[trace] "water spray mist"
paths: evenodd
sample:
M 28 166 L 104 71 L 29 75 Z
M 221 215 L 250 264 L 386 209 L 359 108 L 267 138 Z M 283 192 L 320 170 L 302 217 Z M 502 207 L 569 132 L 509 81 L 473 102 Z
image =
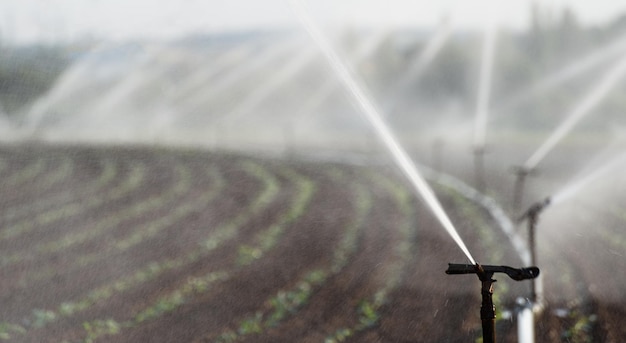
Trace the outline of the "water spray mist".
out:
M 484 40 L 481 55 L 481 59 L 475 121 L 474 126 L 473 150 L 474 156 L 476 186 L 479 191 L 484 192 L 485 188 L 484 169 L 484 157 L 486 141 L 486 131 L 490 97 L 494 55 L 495 55 L 496 27 L 492 11 L 488 11 L 488 15 L 485 24 Z
M 622 153 L 594 170 L 594 171 L 570 183 L 561 190 L 552 196 L 552 203 L 555 204 L 559 203 L 573 196 L 574 195 L 587 185 L 593 181 L 620 167 L 623 167 L 626 162 L 626 153 Z
M 296 15 L 307 31 L 322 51 L 333 69 L 349 92 L 355 99 L 382 142 L 388 150 L 396 163 L 407 177 L 417 192 L 432 211 L 440 222 L 472 264 L 477 264 L 438 200 L 433 191 L 418 171 L 416 167 L 382 118 L 376 107 L 357 82 L 355 78 L 348 70 L 324 36 L 311 20 L 302 1 L 291 0 L 290 2 Z
M 606 96 L 622 78 L 626 73 L 626 56 L 623 56 L 613 67 L 609 69 L 600 81 L 589 92 L 580 103 L 575 106 L 566 118 L 553 132 L 548 138 L 522 166 L 526 169 L 531 170 L 535 168 L 555 146 L 558 142 L 564 138 L 581 119 L 591 112 Z

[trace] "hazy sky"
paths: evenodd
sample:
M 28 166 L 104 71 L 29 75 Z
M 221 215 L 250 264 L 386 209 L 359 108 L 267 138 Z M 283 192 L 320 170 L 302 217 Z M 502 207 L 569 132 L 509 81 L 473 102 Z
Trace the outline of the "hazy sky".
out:
M 289 4 L 289 0 L 1 0 L 0 5 L 0 34 L 3 39 L 22 42 L 37 40 L 71 40 L 86 35 L 102 38 L 123 39 L 139 37 L 172 38 L 186 33 L 297 25 Z M 487 11 L 493 9 L 499 22 L 518 28 L 526 25 L 531 1 L 526 0 L 306 0 L 306 4 L 310 9 L 315 20 L 323 24 L 335 26 L 358 25 L 405 25 L 435 26 L 452 8 L 454 21 L 462 27 L 479 27 L 485 20 Z M 582 22 L 596 23 L 611 19 L 626 11 L 626 3 L 614 0 L 536 0 L 535 2 L 553 9 L 568 6 L 575 10 Z

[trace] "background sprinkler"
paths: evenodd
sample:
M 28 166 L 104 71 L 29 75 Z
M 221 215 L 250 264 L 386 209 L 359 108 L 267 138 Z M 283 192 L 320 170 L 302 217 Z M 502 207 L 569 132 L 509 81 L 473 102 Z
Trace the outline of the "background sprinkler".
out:
M 546 207 L 551 203 L 550 197 L 548 197 L 542 201 L 538 202 L 534 204 L 521 216 L 519 220 L 520 222 L 527 218 L 528 222 L 528 243 L 530 251 L 531 259 L 531 265 L 536 265 L 536 250 L 535 235 L 536 227 L 538 220 L 539 213 Z M 536 283 L 533 279 L 531 286 L 531 300 L 533 304 L 538 304 L 538 300 Z
M 523 192 L 525 181 L 526 176 L 533 175 L 537 174 L 535 168 L 528 168 L 524 166 L 514 166 L 512 169 L 514 174 L 516 175 L 516 178 L 514 186 L 512 208 L 514 212 L 518 212 L 521 206 L 523 196 Z
M 536 278 L 540 272 L 537 267 L 530 267 L 518 269 L 506 266 L 501 266 L 473 264 L 459 264 L 450 263 L 445 273 L 450 275 L 463 274 L 476 274 L 481 282 L 481 288 L 482 302 L 480 312 L 481 317 L 484 343 L 495 343 L 495 307 L 492 300 L 493 290 L 493 283 L 497 281 L 493 279 L 493 273 L 504 273 L 514 280 L 519 281 Z

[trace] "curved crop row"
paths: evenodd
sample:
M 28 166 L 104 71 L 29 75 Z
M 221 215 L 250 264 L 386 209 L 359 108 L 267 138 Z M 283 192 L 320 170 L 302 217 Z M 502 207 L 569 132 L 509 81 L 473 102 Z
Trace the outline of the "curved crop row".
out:
M 217 335 L 216 342 L 234 342 L 249 334 L 258 334 L 269 328 L 278 326 L 282 320 L 289 316 L 294 316 L 301 307 L 306 305 L 311 294 L 330 277 L 340 272 L 346 264 L 358 245 L 357 240 L 367 214 L 372 205 L 372 198 L 371 193 L 366 191 L 362 184 L 351 183 L 353 196 L 356 202 L 352 219 L 343 230 L 343 235 L 333 252 L 333 258 L 327 266 L 307 271 L 301 279 L 296 281 L 294 287 L 278 291 L 275 295 L 265 301 L 264 310 L 259 310 L 242 320 L 236 325 L 236 329 L 229 329 Z M 339 170 L 333 170 L 334 182 L 339 185 L 346 182 L 345 177 L 341 177 Z
M 86 293 L 84 297 L 60 303 L 55 310 L 33 310 L 33 315 L 31 319 L 34 328 L 41 328 L 61 318 L 71 317 L 86 310 L 95 304 L 100 303 L 116 295 L 140 286 L 155 279 L 165 273 L 191 264 L 206 256 L 223 242 L 236 236 L 237 230 L 253 216 L 257 214 L 273 201 L 279 188 L 276 179 L 261 166 L 252 162 L 244 162 L 241 168 L 259 180 L 263 184 L 263 188 L 253 200 L 247 209 L 239 211 L 238 214 L 219 226 L 209 234 L 205 240 L 199 242 L 198 248 L 187 253 L 182 256 L 167 258 L 157 262 L 151 262 L 124 276 L 96 288 Z M 226 185 L 222 175 L 213 167 L 208 173 L 210 177 L 214 180 L 211 189 L 212 196 L 219 194 Z M 26 333 L 26 329 L 14 324 L 3 323 L 8 327 L 12 327 L 14 332 Z M 98 324 L 94 324 L 94 328 L 99 327 Z
M 74 260 L 74 264 L 70 266 L 65 266 L 67 271 L 79 270 L 108 257 L 113 253 L 118 253 L 129 249 L 134 245 L 141 243 L 142 238 L 155 235 L 158 230 L 165 228 L 164 223 L 172 223 L 184 214 L 181 209 L 191 210 L 188 205 L 194 202 L 192 201 L 178 208 L 178 211 L 173 214 L 169 213 L 159 219 L 155 220 L 135 229 L 133 234 L 121 240 L 110 242 L 104 250 L 94 252 L 81 255 Z M 205 253 L 216 248 L 220 243 L 235 236 L 237 228 L 250 216 L 244 211 L 242 211 L 227 223 L 221 226 L 204 241 L 199 244 L 203 247 L 191 252 L 184 258 L 164 259 L 163 265 L 173 266 L 190 263 L 194 261 Z M 275 195 L 277 188 L 273 179 L 267 187 L 267 188 L 253 204 L 251 210 L 251 214 L 258 212 L 262 207 L 269 203 Z M 201 209 L 205 203 L 210 201 L 222 188 L 221 177 L 216 184 L 216 188 L 205 192 L 203 197 L 205 201 L 201 198 L 199 203 L 195 203 L 195 208 Z M 30 278 L 24 281 L 26 283 L 47 278 L 55 274 L 55 270 L 44 270 L 46 271 L 32 273 Z M 149 232 L 141 233 L 143 228 L 148 228 Z M 150 264 L 153 267 L 147 267 L 153 272 L 155 268 Z
M 44 190 L 52 186 L 57 183 L 68 180 L 68 179 L 72 174 L 74 170 L 75 165 L 73 160 L 67 156 L 63 156 L 63 162 L 55 170 L 46 175 L 44 180 L 36 183 L 36 187 L 37 187 L 39 191 Z
M 139 201 L 128 207 L 122 209 L 100 220 L 90 224 L 89 227 L 71 232 L 56 240 L 49 242 L 43 242 L 35 245 L 29 250 L 16 253 L 2 258 L 2 266 L 8 265 L 19 262 L 25 259 L 32 259 L 63 251 L 73 246 L 96 238 L 102 235 L 111 229 L 130 219 L 140 216 L 145 213 L 163 206 L 177 197 L 187 192 L 190 187 L 188 171 L 181 168 L 176 172 L 179 174 L 179 182 L 176 182 L 170 189 L 146 199 Z
M 42 158 L 38 158 L 37 160 L 33 162 L 21 169 L 16 171 L 3 179 L 2 184 L 3 188 L 13 187 L 17 187 L 33 179 L 45 170 L 46 160 Z
M 52 253 L 62 251 L 68 247 L 94 238 L 121 224 L 121 222 L 140 216 L 144 213 L 163 206 L 167 203 L 172 201 L 189 190 L 191 186 L 190 170 L 181 166 L 177 166 L 178 181 L 164 194 L 137 203 L 133 206 L 124 209 L 98 222 L 95 226 L 83 231 L 67 235 L 56 241 L 44 243 L 39 246 L 39 253 Z M 73 271 L 87 266 L 93 263 L 109 257 L 111 254 L 127 250 L 144 239 L 154 235 L 160 230 L 173 224 L 179 218 L 189 212 L 192 201 L 183 204 L 162 216 L 133 229 L 128 237 L 114 241 L 108 240 L 99 245 L 100 249 L 77 255 L 73 260 L 72 265 L 64 266 L 64 271 Z M 30 273 L 28 278 L 22 279 L 20 283 L 26 284 L 56 275 L 57 271 L 44 266 L 43 270 Z M 205 192 L 203 198 L 210 198 L 209 192 Z M 211 199 L 199 199 L 202 201 Z
M 61 207 L 44 212 L 37 215 L 32 218 L 28 218 L 10 226 L 0 232 L 0 241 L 4 241 L 9 239 L 13 239 L 23 234 L 39 228 L 44 228 L 55 222 L 78 214 L 87 209 L 96 207 L 106 202 L 118 199 L 131 192 L 140 185 L 145 179 L 145 167 L 142 163 L 134 166 L 130 174 L 125 182 L 113 188 L 108 192 L 102 196 L 90 198 L 85 200 L 67 204 Z
M 410 195 L 405 188 L 387 178 L 383 178 L 378 174 L 370 174 L 371 181 L 377 184 L 391 194 L 402 216 L 402 219 L 396 229 L 400 235 L 400 238 L 393 249 L 390 263 L 386 266 L 385 271 L 386 278 L 384 284 L 380 287 L 368 298 L 361 299 L 355 311 L 357 318 L 357 325 L 346 326 L 336 329 L 336 331 L 325 338 L 326 343 L 342 342 L 360 332 L 372 327 L 377 324 L 380 319 L 379 309 L 388 302 L 390 292 L 396 288 L 400 283 L 403 276 L 403 272 L 410 262 L 412 258 L 412 253 L 414 249 L 414 241 L 416 229 L 414 223 L 414 210 L 410 204 Z
M 247 265 L 260 258 L 269 250 L 274 247 L 279 238 L 282 236 L 288 223 L 292 223 L 303 214 L 310 201 L 315 189 L 315 185 L 311 180 L 305 179 L 296 173 L 290 170 L 283 171 L 290 180 L 295 183 L 298 189 L 298 195 L 292 204 L 290 210 L 275 223 L 268 228 L 258 233 L 253 239 L 254 243 L 247 245 L 243 245 L 238 248 L 238 254 L 237 265 L 242 266 Z
M 19 188 L 23 191 L 19 194 L 35 192 L 37 194 L 41 194 L 51 188 L 58 183 L 69 180 L 74 168 L 73 160 L 68 156 L 63 156 L 58 158 L 61 160 L 52 170 L 42 171 L 33 176 L 29 181 L 27 186 L 25 185 Z M 39 159 L 47 161 L 48 159 L 40 156 Z M 50 165 L 49 163 L 45 163 L 46 167 Z
M 240 228 L 254 216 L 257 215 L 271 203 L 277 195 L 279 190 L 278 180 L 262 166 L 247 160 L 242 166 L 244 170 L 255 177 L 263 183 L 263 189 L 253 201 L 249 207 L 241 210 L 236 214 L 227 222 L 219 226 L 204 240 L 200 243 L 201 247 L 201 251 L 203 254 L 211 251 L 217 248 L 226 241 L 236 237 Z
M 74 182 L 57 187 L 64 160 L 58 159 L 33 179 L 33 183 L 49 183 L 52 187 L 30 205 L 9 205 L 16 210 L 4 215 L 14 225 L 37 220 L 43 224 L 0 240 L 7 248 L 1 256 L 9 283 L 1 286 L 4 307 L 0 321 L 0 339 L 34 342 L 151 341 L 216 341 L 396 341 L 408 333 L 402 329 L 413 310 L 425 315 L 427 305 L 444 306 L 431 279 L 421 279 L 441 251 L 456 253 L 440 231 L 429 233 L 431 218 L 416 223 L 417 211 L 427 211 L 416 205 L 404 184 L 383 171 L 302 163 L 263 162 L 255 158 L 188 151 L 105 150 L 75 154 Z M 478 226 L 468 243 L 481 247 L 491 223 L 480 208 L 452 195 L 445 199 L 465 226 Z M 114 200 L 86 209 L 68 207 L 93 204 L 76 190 L 92 189 L 94 196 L 110 197 L 112 189 L 119 189 L 127 177 L 137 168 L 136 160 L 145 165 L 140 185 Z M 425 327 L 438 320 L 437 314 L 461 311 L 462 305 L 433 309 L 433 317 L 414 325 Z M 105 170 L 115 170 L 115 174 L 97 188 L 97 180 L 107 180 Z M 508 254 L 504 250 L 490 246 L 489 252 Z M 9 167 L 17 170 L 17 163 L 32 165 L 19 160 Z M 23 198 L 37 195 L 33 188 Z M 70 209 L 64 218 L 60 213 L 62 208 Z M 458 322 L 467 319 L 463 311 Z M 19 252 L 24 245 L 29 252 Z
M 0 217 L 5 224 L 21 217 L 36 215 L 37 212 L 41 212 L 47 208 L 55 206 L 60 207 L 72 201 L 83 201 L 79 198 L 90 198 L 97 195 L 95 193 L 99 191 L 113 181 L 118 175 L 118 167 L 108 159 L 104 163 L 101 174 L 91 182 L 85 185 L 82 185 L 77 188 L 68 189 L 47 197 L 33 199 L 30 203 L 15 205 L 5 209 Z
M 252 263 L 257 259 L 262 258 L 265 253 L 271 249 L 286 227 L 297 219 L 303 212 L 309 204 L 314 192 L 315 187 L 311 181 L 291 171 L 286 171 L 286 175 L 296 186 L 298 190 L 296 196 L 290 207 L 269 227 L 260 232 L 254 239 L 255 243 L 251 245 L 246 245 L 247 249 L 256 252 L 252 257 L 244 262 L 238 261 L 233 261 L 233 269 L 228 269 L 210 272 L 206 274 L 189 278 L 187 282 L 154 300 L 151 304 L 131 314 L 129 319 L 121 321 L 110 318 L 94 320 L 83 324 L 85 335 L 83 342 L 91 342 L 102 336 L 113 335 L 120 333 L 125 329 L 133 328 L 147 321 L 155 319 L 178 308 L 192 299 L 209 291 L 214 283 L 225 281 L 231 278 L 235 270 L 240 269 L 244 265 Z

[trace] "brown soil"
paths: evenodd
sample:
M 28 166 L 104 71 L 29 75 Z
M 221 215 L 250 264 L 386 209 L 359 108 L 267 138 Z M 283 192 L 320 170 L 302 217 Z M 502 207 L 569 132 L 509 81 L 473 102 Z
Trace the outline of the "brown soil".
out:
M 35 226 L 30 232 L 0 240 L 3 258 L 22 252 L 24 258 L 0 268 L 4 279 L 0 286 L 0 335 L 13 342 L 82 342 L 94 336 L 98 342 L 213 342 L 233 334 L 241 342 L 322 342 L 334 336 L 336 341 L 359 342 L 473 342 L 480 337 L 480 281 L 473 275 L 449 276 L 444 273 L 448 262 L 463 262 L 467 260 L 423 203 L 411 195 L 408 213 L 380 179 L 405 189 L 411 189 L 395 170 L 317 162 L 288 161 L 196 151 L 125 148 L 6 146 L 0 152 L 6 166 L 0 173 L 4 179 L 13 179 L 42 158 L 43 169 L 20 182 L 2 184 L 0 231 L 32 219 Z M 616 214 L 603 216 L 594 235 L 584 229 L 592 223 L 572 216 L 570 237 L 565 245 L 559 232 L 547 230 L 541 234 L 539 266 L 544 276 L 546 308 L 536 319 L 537 342 L 618 342 L 626 336 L 623 285 L 626 280 L 624 250 L 623 218 Z M 451 190 L 437 186 L 436 191 L 457 229 L 479 262 L 519 266 L 521 262 L 495 222 L 484 209 Z M 177 183 L 176 166 L 188 169 L 192 180 L 189 190 L 111 227 L 94 237 L 47 255 L 35 250 L 38 245 L 90 231 L 95 223 L 117 216 L 122 211 L 166 192 Z M 145 179 L 128 194 L 45 224 L 33 220 L 43 213 L 86 201 L 84 197 L 104 196 L 128 177 L 133 165 L 145 165 Z M 104 285 L 127 280 L 150 265 L 176 259 L 181 261 L 199 250 L 199 255 L 132 286 L 114 289 L 74 313 L 63 312 L 60 306 L 87 298 Z M 216 167 L 225 185 L 203 208 L 193 208 L 127 250 L 113 248 L 117 242 L 172 215 L 180 207 L 195 204 L 219 182 L 206 171 Z M 324 281 L 310 285 L 306 301 L 289 309 L 281 320 L 270 325 L 265 321 L 276 308 L 271 301 L 299 287 L 308 274 L 316 270 L 327 270 Z M 497 274 L 498 310 L 513 310 L 516 297 L 528 295 L 528 282 L 517 283 Z M 211 251 L 200 248 L 207 237 L 242 214 L 250 217 L 236 225 L 235 236 L 222 240 Z M 355 222 L 361 223 L 345 264 L 338 271 L 329 271 L 348 229 Z M 247 162 L 274 178 L 278 189 L 262 210 L 253 211 L 255 199 L 266 190 L 267 180 L 245 167 Z M 21 218 L 7 219 L 9 209 L 25 207 L 68 191 L 77 193 L 58 202 L 37 207 Z M 373 300 L 396 275 L 400 281 L 385 292 L 385 301 L 374 309 L 375 319 L 364 325 L 363 303 Z M 113 161 L 117 169 L 116 178 L 95 193 L 85 192 L 102 173 L 106 161 Z M 500 341 L 517 341 L 515 317 L 497 321 L 497 334 Z M 220 272 L 227 276 L 203 288 L 189 291 L 189 280 Z M 301 214 L 290 214 L 307 182 L 315 187 Z M 53 183 L 45 180 L 60 169 L 65 158 L 72 160 L 72 172 Z M 361 200 L 357 188 L 373 199 L 363 218 L 357 218 Z M 243 250 L 266 245 L 249 263 L 239 263 Z M 281 224 L 282 230 L 270 244 L 258 236 Z M 400 227 L 408 221 L 414 230 L 408 242 Z M 147 320 L 137 321 L 137 315 L 151 308 L 155 311 Z M 396 254 L 398 246 L 408 245 L 404 258 Z M 178 291 L 180 302 L 165 304 Z M 264 319 L 246 327 L 256 315 Z

